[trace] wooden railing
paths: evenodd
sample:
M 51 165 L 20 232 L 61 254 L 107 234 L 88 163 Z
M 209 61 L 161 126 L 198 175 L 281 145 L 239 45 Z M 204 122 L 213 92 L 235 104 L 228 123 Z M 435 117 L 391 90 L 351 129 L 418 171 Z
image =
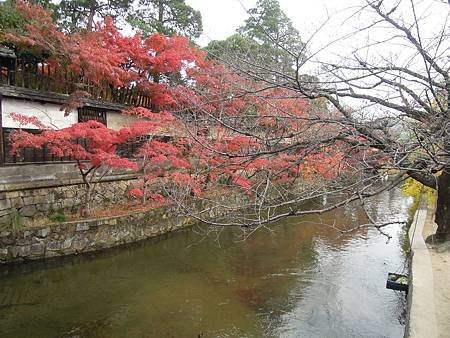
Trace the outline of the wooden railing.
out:
M 107 85 L 101 86 L 92 82 L 83 77 L 70 72 L 62 67 L 53 66 L 49 63 L 30 56 L 26 57 L 19 57 L 10 64 L 3 63 L 0 67 L 0 85 L 9 85 L 46 92 L 65 94 L 70 94 L 78 90 L 85 91 L 90 95 L 90 99 L 132 106 L 140 106 L 148 108 L 152 108 L 150 98 L 141 92 L 133 85 L 122 88 L 113 88 Z

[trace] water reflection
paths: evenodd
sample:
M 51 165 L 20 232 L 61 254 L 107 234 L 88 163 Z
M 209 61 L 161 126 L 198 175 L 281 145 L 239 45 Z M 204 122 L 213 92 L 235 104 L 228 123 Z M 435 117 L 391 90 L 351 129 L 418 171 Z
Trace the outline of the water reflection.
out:
M 198 337 L 353 337 L 402 337 L 404 328 L 401 314 L 405 304 L 402 296 L 384 288 L 387 271 L 395 271 L 404 264 L 401 248 L 401 226 L 390 226 L 386 231 L 394 237 L 389 243 L 374 230 L 362 229 L 350 236 L 338 236 L 334 230 L 309 223 L 304 218 L 282 221 L 271 231 L 259 231 L 244 241 L 236 240 L 240 230 L 226 229 L 220 233 L 220 247 L 213 237 L 205 239 L 193 231 L 186 231 L 167 236 L 166 240 L 153 240 L 126 248 L 93 255 L 56 261 L 2 269 L 0 276 L 0 337 Z M 379 219 L 406 218 L 408 203 L 396 190 L 374 200 L 371 207 Z M 330 222 L 336 218 L 339 227 L 365 218 L 360 210 L 349 207 L 323 217 L 322 222 Z

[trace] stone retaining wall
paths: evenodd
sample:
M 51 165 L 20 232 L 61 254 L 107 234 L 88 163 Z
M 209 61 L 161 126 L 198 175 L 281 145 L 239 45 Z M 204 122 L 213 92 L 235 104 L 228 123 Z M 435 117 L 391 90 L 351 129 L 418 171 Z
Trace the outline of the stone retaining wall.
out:
M 28 224 L 38 219 L 46 219 L 53 214 L 60 213 L 74 213 L 78 211 L 85 190 L 83 183 L 79 180 L 48 181 L 41 185 L 32 182 L 10 185 L 0 192 L 0 227 L 7 228 L 5 227 L 17 228 Z M 127 190 L 137 181 L 134 175 L 125 175 L 121 177 L 113 177 L 105 179 L 103 183 L 98 183 L 97 187 L 93 193 L 92 205 L 103 206 L 126 201 L 128 198 Z
M 191 225 L 194 220 L 184 217 L 175 216 L 176 211 L 168 207 L 164 207 L 144 212 L 138 212 L 122 216 L 107 218 L 69 222 L 48 226 L 29 228 L 17 231 L 0 231 L 0 264 L 77 254 L 99 250 L 154 237 L 172 231 Z

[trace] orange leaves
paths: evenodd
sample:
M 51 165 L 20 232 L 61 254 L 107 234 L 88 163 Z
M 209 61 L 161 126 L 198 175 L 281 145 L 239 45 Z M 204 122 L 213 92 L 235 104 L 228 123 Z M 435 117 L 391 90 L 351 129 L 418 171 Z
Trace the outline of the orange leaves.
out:
M 244 189 L 245 190 L 249 190 L 251 187 L 251 182 L 250 180 L 239 176 L 235 176 L 233 179 L 233 183 L 238 186 Z
M 49 152 L 56 157 L 67 157 L 77 161 L 89 161 L 92 167 L 98 167 L 103 166 L 111 168 L 124 168 L 134 170 L 138 170 L 137 163 L 121 157 L 116 152 L 116 147 L 140 135 L 148 133 L 148 129 L 144 124 L 118 131 L 109 129 L 101 123 L 96 121 L 87 121 L 89 122 L 78 123 L 70 127 L 58 130 L 45 130 L 38 134 L 33 134 L 21 131 L 16 132 L 11 135 L 12 146 L 12 150 L 15 154 L 24 148 L 40 148 L 45 145 Z
M 130 196 L 134 197 L 135 198 L 142 198 L 144 195 L 144 191 L 143 193 L 142 189 L 136 188 L 134 188 L 132 189 L 128 192 Z
M 344 155 L 340 149 L 325 148 L 320 152 L 313 154 L 307 156 L 301 165 L 300 171 L 304 178 L 309 179 L 315 179 L 319 178 L 328 179 L 332 179 L 337 177 L 341 171 L 346 169 L 345 164 L 343 161 Z
M 40 52 L 45 52 L 53 54 L 64 54 L 68 51 L 70 43 L 67 35 L 59 31 L 53 22 L 49 13 L 40 6 L 19 0 L 20 1 L 16 1 L 16 7 L 27 23 L 26 27 L 27 31 L 25 35 L 13 32 L 2 34 L 4 39 L 20 47 L 25 46 L 32 46 L 34 50 L 38 50 Z
M 187 38 L 176 36 L 168 37 L 158 34 L 154 34 L 144 40 L 139 34 L 132 36 L 125 36 L 119 31 L 110 17 L 106 17 L 104 21 L 95 25 L 95 31 L 70 34 L 66 34 L 58 30 L 50 16 L 42 7 L 19 1 L 17 5 L 23 16 L 29 23 L 24 34 L 12 32 L 4 35 L 4 39 L 20 47 L 32 48 L 40 54 L 44 53 L 50 55 L 49 59 L 60 68 L 57 72 L 68 73 L 75 79 L 82 77 L 83 81 L 88 80 L 88 85 L 93 84 L 98 87 L 121 89 L 126 88 L 148 90 L 151 85 L 156 85 L 148 92 L 154 106 L 165 108 L 173 108 L 176 103 L 168 88 L 167 82 L 159 81 L 162 77 L 180 73 L 199 64 L 203 64 L 204 53 L 190 46 Z
M 87 78 L 89 83 L 104 88 L 125 89 L 127 95 L 137 92 L 149 97 L 154 111 L 141 107 L 128 108 L 122 113 L 140 118 L 138 122 L 114 132 L 98 122 L 90 121 L 57 131 L 45 131 L 40 135 L 14 134 L 15 148 L 46 146 L 55 156 L 67 156 L 82 161 L 90 161 L 91 166 L 137 169 L 136 163 L 119 157 L 116 153 L 116 147 L 141 135 L 164 133 L 165 138 L 153 139 L 144 143 L 139 152 L 139 164 L 144 172 L 141 186 L 129 192 L 135 198 L 148 197 L 162 203 L 171 190 L 191 196 L 216 187 L 238 187 L 247 193 L 256 192 L 268 179 L 272 183 L 291 183 L 298 179 L 302 181 L 329 180 L 337 176 L 343 168 L 345 149 L 334 141 L 328 142 L 329 135 L 336 135 L 335 126 L 321 122 L 321 112 L 312 112 L 308 101 L 297 92 L 287 88 L 274 88 L 264 81 L 250 80 L 224 66 L 204 59 L 204 53 L 192 48 L 186 38 L 156 34 L 143 39 L 139 35 L 123 36 L 110 18 L 97 25 L 95 31 L 69 35 L 54 31 L 54 26 L 43 13 L 43 19 L 31 18 L 26 37 L 16 36 L 14 40 L 52 52 L 52 62 L 73 74 L 75 79 Z M 67 105 L 73 109 L 84 99 L 80 92 L 73 95 L 74 100 Z M 182 136 L 182 130 L 193 137 L 180 141 L 166 136 L 173 135 Z M 78 144 L 80 139 L 85 140 L 86 146 Z M 22 4 L 28 12 L 32 7 Z M 178 111 L 175 117 L 169 110 Z M 161 190 L 162 183 L 167 190 Z
M 84 106 L 84 100 L 90 96 L 89 92 L 83 91 L 78 90 L 74 92 L 73 91 L 69 97 L 64 103 L 60 110 L 62 110 L 65 112 L 65 116 L 69 115 L 71 111 L 75 110 L 80 107 Z
M 194 62 L 198 59 L 202 58 L 204 56 L 189 46 L 189 41 L 187 38 L 179 36 L 167 37 L 160 34 L 153 34 L 144 41 L 144 45 L 148 54 L 152 56 L 150 62 L 154 72 L 159 73 L 172 73 L 181 71 L 184 64 Z
M 115 88 L 127 86 L 133 81 L 138 80 L 138 74 L 122 67 L 130 61 L 130 49 L 133 49 L 134 38 L 126 37 L 121 34 L 115 26 L 111 18 L 107 17 L 104 23 L 97 26 L 97 30 L 91 32 L 87 32 L 81 36 L 77 43 L 72 45 L 69 55 L 71 62 L 70 67 L 74 70 L 79 70 L 86 77 L 95 84 L 100 85 L 105 82 L 111 85 Z M 74 35 L 69 35 L 69 38 L 73 39 Z
M 20 126 L 22 127 L 27 125 L 30 124 L 40 129 L 47 129 L 48 127 L 41 122 L 36 116 L 28 116 L 18 113 L 14 112 L 12 112 L 9 114 L 12 119 L 19 123 Z
M 128 115 L 133 115 L 139 117 L 144 118 L 149 121 L 156 124 L 161 124 L 173 122 L 175 121 L 175 118 L 170 112 L 166 111 L 161 111 L 156 113 L 149 110 L 149 109 L 142 107 L 131 107 L 127 109 L 122 111 L 123 114 Z
M 223 138 L 222 143 L 218 148 L 222 151 L 231 154 L 245 154 L 250 152 L 254 149 L 258 148 L 259 145 L 257 141 L 249 137 L 245 136 L 236 136 L 234 137 L 227 137 Z

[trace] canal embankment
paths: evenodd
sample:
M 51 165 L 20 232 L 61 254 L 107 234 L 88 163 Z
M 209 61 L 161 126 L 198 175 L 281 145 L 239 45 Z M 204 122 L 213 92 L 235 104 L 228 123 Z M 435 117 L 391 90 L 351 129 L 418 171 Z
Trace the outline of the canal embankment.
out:
M 199 223 L 196 218 L 182 214 L 176 205 L 168 204 L 165 205 L 134 209 L 132 205 L 130 208 L 134 211 L 120 212 L 124 207 L 117 206 L 117 212 L 114 216 L 86 218 L 57 222 L 45 222 L 41 225 L 26 226 L 16 229 L 12 227 L 0 229 L 0 264 L 14 263 L 87 253 L 116 247 L 160 236 Z M 208 210 L 209 217 L 219 217 L 226 213 L 225 209 L 212 207 L 210 201 L 206 200 L 192 205 L 193 209 Z M 216 194 L 213 199 L 217 202 L 223 202 L 225 198 L 232 204 L 242 204 L 243 196 L 239 194 L 227 195 Z M 115 208 L 112 206 L 106 206 L 103 208 Z
M 426 205 L 421 205 L 416 212 L 415 216 L 408 233 L 410 242 L 411 255 L 410 270 L 410 279 L 408 301 L 408 324 L 406 329 L 405 336 L 413 338 L 426 337 L 430 338 L 437 337 L 450 337 L 450 243 L 439 244 L 429 243 L 425 241 L 429 236 L 435 233 L 437 227 L 433 220 L 434 210 Z
M 90 219 L 79 219 L 78 215 L 85 193 L 85 188 L 73 163 L 45 164 L 37 171 L 35 166 L 23 166 L 19 168 L 5 167 L 0 169 L 0 264 L 11 263 L 87 253 L 119 246 L 155 237 L 187 227 L 198 222 L 195 218 L 182 216 L 176 206 L 168 205 L 144 208 L 135 206 L 128 192 L 139 181 L 136 174 L 125 172 L 115 172 L 104 175 L 92 193 L 91 202 L 97 208 Z M 239 206 L 245 196 L 228 192 L 226 196 L 216 192 L 210 199 L 220 203 L 226 200 Z M 215 217 L 227 212 L 219 208 L 211 207 L 206 200 L 191 206 L 209 211 L 209 217 Z
M 37 227 L 29 227 L 17 231 L 5 230 L 0 232 L 0 264 L 48 258 L 78 254 L 106 249 L 151 238 L 192 225 L 194 220 L 187 217 L 177 216 L 177 212 L 171 207 L 160 207 L 145 211 L 129 213 L 125 215 L 92 219 L 87 219 Z
M 57 215 L 69 215 L 78 213 L 85 195 L 85 187 L 79 173 L 73 163 L 60 163 L 56 164 L 43 164 L 38 167 L 34 165 L 25 165 L 18 167 L 0 167 L 0 230 L 11 226 L 17 229 L 40 222 L 48 222 L 48 218 Z M 121 172 L 114 172 L 106 175 L 99 173 L 102 178 L 96 185 L 96 189 L 92 192 L 91 203 L 99 207 L 108 207 L 129 201 L 128 191 L 139 181 L 135 173 Z

